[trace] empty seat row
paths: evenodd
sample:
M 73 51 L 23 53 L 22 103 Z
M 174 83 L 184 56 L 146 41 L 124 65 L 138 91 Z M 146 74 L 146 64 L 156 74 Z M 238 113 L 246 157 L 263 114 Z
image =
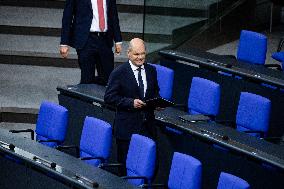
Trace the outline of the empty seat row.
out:
M 130 144 L 127 156 L 126 164 L 127 172 L 127 176 L 122 178 L 128 179 L 131 184 L 145 188 L 149 188 L 160 187 L 172 189 L 197 189 L 201 188 L 202 182 L 202 163 L 197 159 L 189 155 L 180 153 L 178 152 L 174 152 L 172 160 L 171 165 L 168 182 L 165 184 L 152 184 L 155 169 L 156 155 L 156 146 L 155 142 L 151 139 L 147 137 L 136 134 L 133 134 L 131 138 Z M 217 189 L 248 189 L 250 186 L 246 181 L 236 176 L 223 172 L 221 172 L 219 179 Z
M 56 147 L 60 150 L 66 148 L 76 148 L 78 157 L 87 163 L 97 167 L 105 167 L 110 154 L 112 135 L 111 125 L 103 120 L 86 116 L 84 123 L 79 147 L 73 146 L 62 146 L 65 136 L 67 128 L 68 113 L 67 109 L 59 105 L 45 101 L 41 105 L 35 131 L 36 133 L 36 140 L 45 145 L 52 147 Z M 151 184 L 156 166 L 156 145 L 154 141 L 147 137 L 136 134 L 132 135 L 126 161 L 127 175 L 125 178 L 132 184 L 145 187 L 145 188 L 150 187 L 146 184 Z M 169 178 L 167 185 L 168 188 L 201 188 L 201 177 L 202 167 L 200 161 L 190 156 L 176 152 L 175 152 L 173 156 Z M 246 181 L 232 175 L 225 173 L 221 173 L 218 185 L 218 188 L 237 188 L 235 186 L 244 185 L 246 189 L 249 186 Z M 20 131 L 11 130 L 11 132 L 18 132 Z M 20 130 L 24 132 L 28 130 Z
M 241 92 L 238 106 L 235 125 L 237 130 L 249 133 L 255 136 L 261 137 L 265 136 L 268 131 L 269 126 L 271 105 L 271 101 L 268 99 L 259 95 L 247 92 Z M 220 85 L 212 81 L 203 78 L 197 77 L 193 77 L 192 80 L 188 99 L 187 108 L 189 114 L 202 114 L 208 116 L 214 121 L 219 112 L 221 93 L 221 89 Z M 160 87 L 160 94 L 162 98 L 171 99 L 174 75 L 174 71 L 170 69 L 160 65 L 153 65 L 156 67 L 158 78 L 158 83 Z

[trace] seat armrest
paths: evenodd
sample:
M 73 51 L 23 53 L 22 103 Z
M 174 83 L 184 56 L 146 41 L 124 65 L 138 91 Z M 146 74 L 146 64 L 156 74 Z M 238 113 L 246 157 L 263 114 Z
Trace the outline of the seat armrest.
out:
M 113 167 L 121 167 L 124 165 L 120 163 L 103 163 L 101 164 L 97 167 L 104 169 L 104 168 Z
M 37 141 L 41 143 L 48 142 L 57 142 L 58 143 L 62 141 L 51 139 L 47 139 L 49 140 L 39 140 Z
M 56 146 L 56 149 L 60 151 L 64 150 L 65 149 L 75 149 L 76 153 L 76 157 L 79 158 L 80 156 L 80 151 L 79 146 L 71 145 L 67 146 L 63 146 L 59 145 L 60 146 Z
M 26 129 L 22 130 L 9 130 L 9 132 L 14 133 L 19 133 L 26 132 L 30 132 L 31 134 L 31 139 L 34 140 L 34 131 L 31 129 Z
M 276 144 L 280 144 L 281 143 L 281 139 L 283 138 L 280 137 L 263 137 L 265 138 L 260 138 L 262 139 L 269 142 Z
M 148 182 L 147 178 L 144 176 L 124 176 L 120 178 L 127 179 L 143 179 L 145 184 L 149 183 Z
M 278 70 L 282 71 L 282 67 L 278 64 L 265 64 L 264 66 L 268 68 L 276 68 Z
M 219 55 L 222 57 L 230 59 L 235 60 L 237 59 L 235 55 Z
M 78 159 L 85 160 L 93 160 L 94 159 L 101 160 L 101 162 L 104 162 L 105 160 L 105 158 L 101 157 L 93 157 L 89 156 L 91 157 L 81 157 Z
M 236 128 L 236 123 L 232 120 L 215 120 L 215 122 L 220 124 L 234 128 Z
M 168 189 L 167 185 L 165 184 L 144 184 L 139 187 L 146 188 L 161 188 Z
M 249 133 L 259 133 L 260 134 L 260 138 L 263 138 L 264 136 L 264 132 L 255 130 L 250 130 L 248 131 L 244 131 L 242 132 Z
M 188 108 L 187 105 L 183 104 L 175 104 L 173 107 L 182 111 L 183 111 L 187 112 Z

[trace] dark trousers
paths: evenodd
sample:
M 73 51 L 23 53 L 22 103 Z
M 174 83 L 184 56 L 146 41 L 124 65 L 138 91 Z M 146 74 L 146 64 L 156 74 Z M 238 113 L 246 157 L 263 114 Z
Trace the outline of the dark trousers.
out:
M 90 34 L 87 41 L 85 45 L 82 49 L 77 50 L 78 60 L 79 66 L 81 70 L 81 79 L 80 83 L 83 84 L 87 84 L 94 83 L 104 85 L 106 85 L 110 74 L 114 68 L 114 55 L 112 51 L 112 47 L 108 45 L 108 40 L 106 35 L 101 35 L 99 36 L 95 34 L 91 33 Z M 96 69 L 97 71 L 97 77 L 96 74 Z
M 116 139 L 117 151 L 117 159 L 118 163 L 120 163 L 124 165 L 118 169 L 119 173 L 118 171 L 119 176 L 125 176 L 126 174 L 126 165 L 125 167 L 126 163 L 127 155 L 130 142 L 130 140 L 125 140 L 116 138 L 118 139 Z

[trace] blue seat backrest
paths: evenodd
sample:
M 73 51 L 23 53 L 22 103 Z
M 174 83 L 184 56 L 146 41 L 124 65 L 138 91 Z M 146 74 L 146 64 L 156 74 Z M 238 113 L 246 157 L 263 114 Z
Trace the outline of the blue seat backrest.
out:
M 265 64 L 267 48 L 267 37 L 264 35 L 256 32 L 244 30 L 241 31 L 241 32 L 237 54 L 237 60 L 245 61 L 250 63 L 257 64 Z
M 174 71 L 171 69 L 164 66 L 159 65 L 155 64 L 149 64 L 156 68 L 157 74 L 158 83 L 160 90 L 160 96 L 166 99 L 171 100 L 172 96 L 173 88 L 174 75 Z
M 155 142 L 151 139 L 147 137 L 141 135 L 135 134 L 133 134 L 131 138 L 131 139 L 127 156 L 126 164 L 127 172 L 127 176 L 143 176 L 147 178 L 148 182 L 150 182 L 153 176 L 155 168 L 156 156 L 156 146 Z M 133 184 L 138 186 L 139 185 L 143 184 L 143 180 L 141 179 L 129 179 L 128 181 Z
M 197 77 L 193 77 L 192 79 L 190 91 L 188 101 L 188 105 L 189 113 L 192 114 L 200 114 L 216 116 L 219 113 L 220 97 L 221 94 L 220 85 L 212 81 L 203 78 Z
M 80 157 L 100 157 L 105 159 L 105 160 L 109 157 L 112 141 L 112 129 L 110 124 L 102 120 L 96 118 L 90 117 L 87 116 L 85 119 L 83 128 L 80 141 Z M 86 160 L 86 162 L 95 166 L 97 166 L 101 163 L 103 163 L 99 160 Z
M 262 132 L 266 133 L 268 130 L 270 118 L 271 102 L 270 100 L 262 96 L 251 93 L 245 92 L 241 92 L 236 118 L 237 130 L 241 131 L 250 130 L 262 131 Z
M 284 62 L 284 51 L 280 51 L 282 52 L 277 52 L 272 54 L 272 58 L 282 63 L 282 68 L 284 68 L 283 66 Z
M 168 187 L 170 188 L 179 189 L 197 189 L 201 188 L 201 187 L 202 165 L 200 161 L 191 156 L 184 154 L 176 152 L 175 152 L 173 156 L 170 172 L 168 183 Z
M 64 141 L 66 134 L 68 122 L 68 110 L 64 107 L 60 105 L 50 102 L 45 101 L 41 104 L 40 108 L 35 131 L 37 135 L 37 140 L 46 140 L 50 139 L 54 140 L 58 140 L 62 143 Z M 56 145 L 55 143 L 42 143 L 44 144 L 52 147 Z
M 244 180 L 236 176 L 223 172 L 221 172 L 219 179 L 219 180 L 218 184 L 217 189 L 249 189 L 250 187 L 250 185 Z

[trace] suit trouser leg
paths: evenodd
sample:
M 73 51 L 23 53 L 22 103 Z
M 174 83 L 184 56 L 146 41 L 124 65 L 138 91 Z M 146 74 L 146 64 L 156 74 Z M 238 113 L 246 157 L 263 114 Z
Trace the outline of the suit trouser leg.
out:
M 112 50 L 112 48 L 108 45 L 106 36 L 97 36 L 90 34 L 88 39 L 85 45 L 82 49 L 77 50 L 78 60 L 79 66 L 81 70 L 81 79 L 80 83 L 83 84 L 97 83 L 98 84 L 106 84 L 109 76 L 112 71 L 114 67 L 114 56 Z M 97 69 L 98 76 L 96 76 L 96 67 Z
M 119 170 L 119 176 L 125 176 L 127 172 L 126 171 L 126 165 L 125 167 L 126 163 L 127 155 L 130 142 L 130 140 L 126 140 L 116 139 L 117 149 L 117 159 L 118 163 L 124 164 L 123 165 Z
M 101 43 L 99 50 L 99 61 L 97 66 L 98 76 L 98 80 L 103 84 L 107 84 L 108 80 L 109 77 L 114 68 L 114 55 L 111 47 L 109 46 L 108 45 L 106 37 L 104 38 L 102 38 Z

